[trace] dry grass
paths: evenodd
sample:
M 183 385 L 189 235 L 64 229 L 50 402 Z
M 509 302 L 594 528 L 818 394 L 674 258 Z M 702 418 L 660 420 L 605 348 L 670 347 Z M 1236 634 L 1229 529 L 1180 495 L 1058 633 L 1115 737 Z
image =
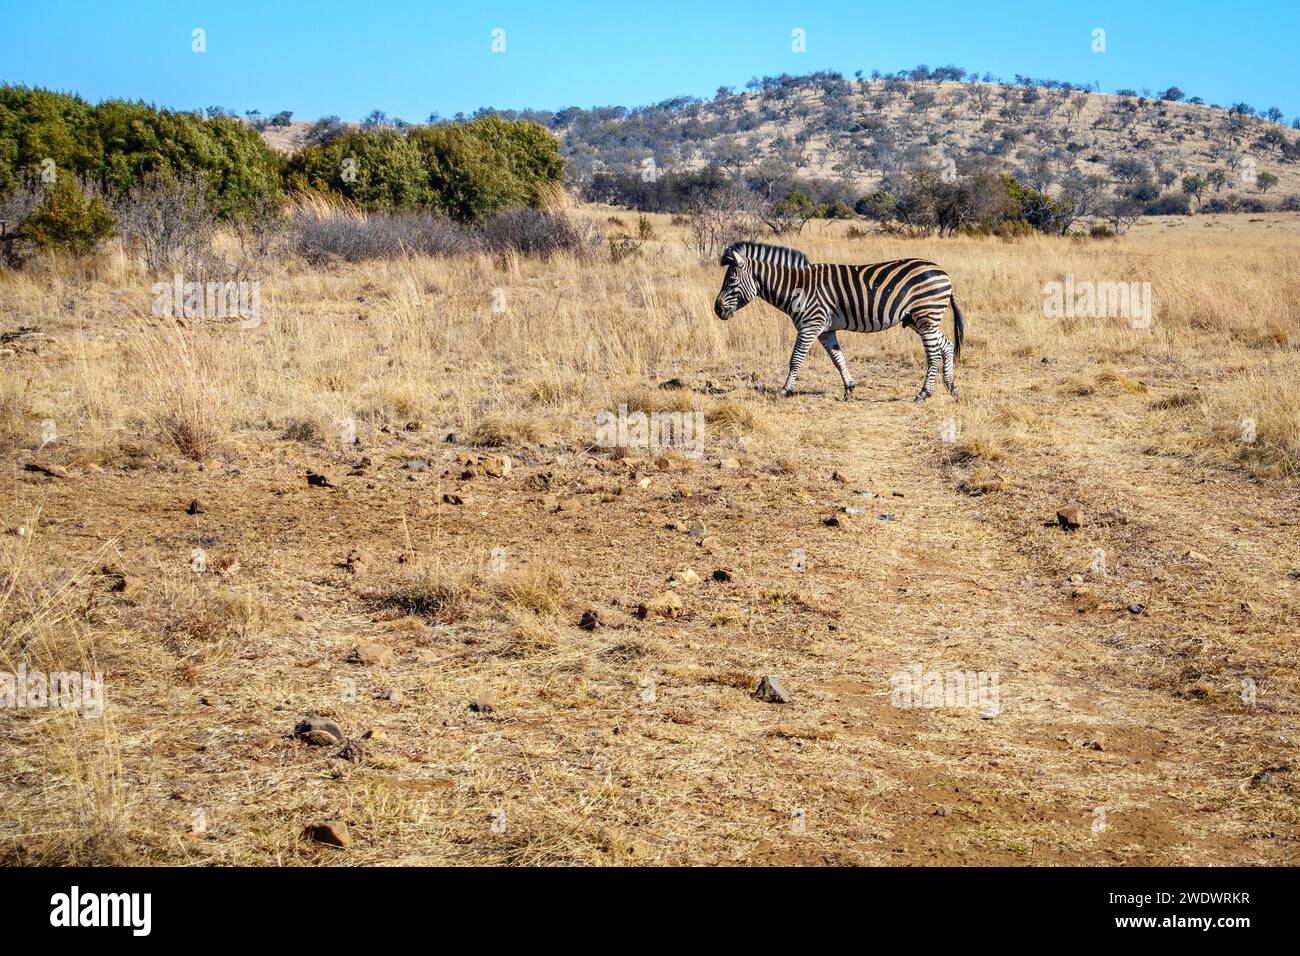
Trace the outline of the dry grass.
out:
M 31 709 L 3 719 L 1 859 L 14 862 L 331 863 L 1275 863 L 1287 858 L 1298 832 L 1293 771 L 1250 785 L 1259 770 L 1290 765 L 1300 683 L 1294 664 L 1295 536 L 1300 222 L 1290 216 L 1152 221 L 1113 241 L 847 237 L 844 224 L 814 224 L 797 243 L 815 259 L 935 258 L 953 274 L 968 320 L 962 400 L 910 404 L 924 370 L 912 333 L 841 337 L 858 382 L 858 403 L 845 405 L 831 364 L 815 353 L 793 400 L 776 398 L 792 339 L 789 323 L 756 304 L 725 325 L 711 318 L 719 270 L 694 261 L 667 216 L 638 259 L 618 263 L 418 258 L 323 270 L 282 262 L 262 276 L 263 322 L 251 330 L 221 320 L 159 325 L 149 314 L 151 279 L 116 252 L 97 263 L 0 274 L 0 319 L 7 336 L 0 362 L 0 437 L 9 466 L 0 477 L 0 667 L 101 668 L 109 681 L 105 718 Z M 1005 697 L 999 716 L 889 706 L 891 674 L 913 667 L 1001 672 Z M 1064 277 L 1152 282 L 1156 320 L 1145 330 L 1118 319 L 1058 321 L 1043 314 L 1043 283 Z M 625 404 L 630 412 L 704 412 L 704 461 L 673 451 L 597 448 L 595 416 Z M 354 761 L 292 740 L 293 724 L 308 714 L 334 718 L 362 752 Z M 345 818 L 358 841 L 347 853 L 302 843 L 304 824 Z M 784 708 L 749 696 L 761 674 L 777 674 L 795 695 Z M 638 619 L 637 605 L 672 588 L 681 613 Z M 489 453 L 512 458 L 510 478 L 466 465 Z M 1065 502 L 1085 509 L 1084 527 L 1067 533 L 1054 520 Z M 349 655 L 362 637 L 391 652 L 363 665 Z M 1090 830 L 1096 806 L 1110 807 L 1111 833 Z M 330 488 L 306 485 L 306 470 L 328 474 Z

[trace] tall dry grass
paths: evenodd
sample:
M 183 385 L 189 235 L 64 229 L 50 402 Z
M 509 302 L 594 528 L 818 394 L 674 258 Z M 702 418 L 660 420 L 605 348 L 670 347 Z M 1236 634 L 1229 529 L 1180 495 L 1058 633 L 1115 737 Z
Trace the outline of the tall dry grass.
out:
M 51 270 L 0 275 L 11 314 L 32 315 L 58 342 L 42 347 L 38 375 L 7 375 L 0 388 L 5 433 L 12 444 L 30 443 L 31 421 L 48 415 L 107 457 L 145 437 L 195 459 L 237 450 L 242 436 L 301 423 L 327 443 L 339 435 L 413 421 L 474 434 L 486 444 L 590 440 L 594 414 L 682 373 L 779 384 L 792 340 L 788 321 L 757 304 L 725 324 L 711 316 L 720 272 L 687 250 L 683 227 L 653 216 L 656 236 L 629 262 L 589 262 L 562 255 L 543 261 L 512 255 L 415 256 L 321 269 L 296 261 L 277 261 L 260 276 L 264 321 L 254 330 L 215 319 L 166 324 L 149 316 L 151 278 L 129 262 L 114 258 L 93 281 L 66 282 Z M 1242 447 L 1227 422 L 1251 417 L 1260 434 L 1253 458 L 1267 457 L 1281 470 L 1297 456 L 1295 381 L 1300 252 L 1296 216 L 1205 218 L 1146 222 L 1121 239 L 1095 241 L 1039 236 L 1022 239 L 847 237 L 843 224 L 815 224 L 793 242 L 816 260 L 866 262 L 907 255 L 935 259 L 952 274 L 969 323 L 961 376 L 977 405 L 981 388 L 1012 391 L 1026 366 L 1047 359 L 1158 369 L 1169 385 L 1199 384 L 1196 404 L 1159 412 L 1191 450 L 1237 461 Z M 1156 301 L 1152 327 L 1137 330 L 1121 319 L 1055 319 L 1043 314 L 1044 284 L 1068 276 L 1078 281 L 1149 281 Z M 895 330 L 845 341 L 852 360 L 871 359 L 906 392 L 922 372 L 916 336 Z M 819 354 L 812 356 L 806 380 L 834 392 L 832 372 Z M 67 310 L 49 309 L 50 295 L 63 299 Z M 670 408 L 668 391 L 647 399 Z

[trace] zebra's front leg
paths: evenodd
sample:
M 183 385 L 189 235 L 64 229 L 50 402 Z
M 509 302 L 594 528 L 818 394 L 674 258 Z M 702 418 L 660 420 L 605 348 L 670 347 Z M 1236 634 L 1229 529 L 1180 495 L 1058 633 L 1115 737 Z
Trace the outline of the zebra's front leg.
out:
M 819 340 L 841 376 L 844 388 L 844 401 L 850 401 L 854 399 L 853 391 L 855 387 L 855 383 L 850 373 L 845 359 L 838 342 L 835 330 L 829 328 L 819 336 Z
M 793 395 L 797 378 L 806 360 L 812 344 L 819 336 L 819 326 L 814 324 L 806 324 L 798 328 L 795 343 L 790 360 L 788 376 L 783 389 L 783 397 L 789 397 Z
M 927 370 L 922 389 L 915 398 L 914 402 L 925 402 L 931 395 L 940 369 L 942 358 L 941 333 L 938 322 L 934 318 L 918 317 L 915 321 L 915 326 L 921 337 L 926 356 Z

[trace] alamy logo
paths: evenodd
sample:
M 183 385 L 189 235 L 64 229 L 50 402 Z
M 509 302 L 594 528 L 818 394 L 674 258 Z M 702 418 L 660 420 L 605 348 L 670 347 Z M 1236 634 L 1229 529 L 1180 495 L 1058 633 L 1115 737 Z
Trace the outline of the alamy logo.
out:
M 689 457 L 698 458 L 704 454 L 704 415 L 702 410 L 687 412 L 675 411 L 629 412 L 625 403 L 620 405 L 617 414 L 607 410 L 599 412 L 596 417 L 596 441 L 599 446 L 607 448 L 614 447 L 643 450 L 652 452 L 674 448 L 684 451 Z
M 86 718 L 98 718 L 104 715 L 103 673 L 54 672 L 28 671 L 26 664 L 20 664 L 15 673 L 0 671 L 0 708 L 19 709 L 59 708 L 82 711 Z
M 175 274 L 172 282 L 158 282 L 152 288 L 154 299 L 152 312 L 155 317 L 164 318 L 220 319 L 237 318 L 242 329 L 256 329 L 261 323 L 260 282 L 256 280 L 230 281 L 186 282 L 181 274 Z
M 1049 318 L 1129 318 L 1133 328 L 1146 329 L 1152 324 L 1152 291 L 1150 282 L 1095 282 L 1088 280 L 1077 282 L 1072 274 L 1068 274 L 1063 281 L 1049 281 L 1043 287 L 1044 315 Z
M 151 931 L 151 893 L 81 893 L 78 886 L 74 885 L 69 893 L 58 893 L 51 897 L 50 925 L 56 927 L 131 927 L 135 937 L 148 936 Z
M 921 664 L 916 664 L 908 671 L 902 671 L 892 675 L 891 705 L 904 709 L 921 708 L 975 708 L 983 717 L 995 717 L 1000 710 L 999 672 L 949 671 L 926 671 Z

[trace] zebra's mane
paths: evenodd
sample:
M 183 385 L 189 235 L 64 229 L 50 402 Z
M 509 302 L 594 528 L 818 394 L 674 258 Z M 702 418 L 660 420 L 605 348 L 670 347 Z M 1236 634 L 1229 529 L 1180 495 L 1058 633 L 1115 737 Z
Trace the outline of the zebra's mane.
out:
M 739 241 L 731 244 L 724 251 L 720 259 L 721 264 L 728 264 L 733 252 L 739 251 L 748 258 L 758 258 L 763 260 L 770 261 L 774 258 L 779 258 L 791 265 L 800 266 L 810 266 L 811 262 L 805 254 L 798 250 L 787 247 L 749 241 Z

